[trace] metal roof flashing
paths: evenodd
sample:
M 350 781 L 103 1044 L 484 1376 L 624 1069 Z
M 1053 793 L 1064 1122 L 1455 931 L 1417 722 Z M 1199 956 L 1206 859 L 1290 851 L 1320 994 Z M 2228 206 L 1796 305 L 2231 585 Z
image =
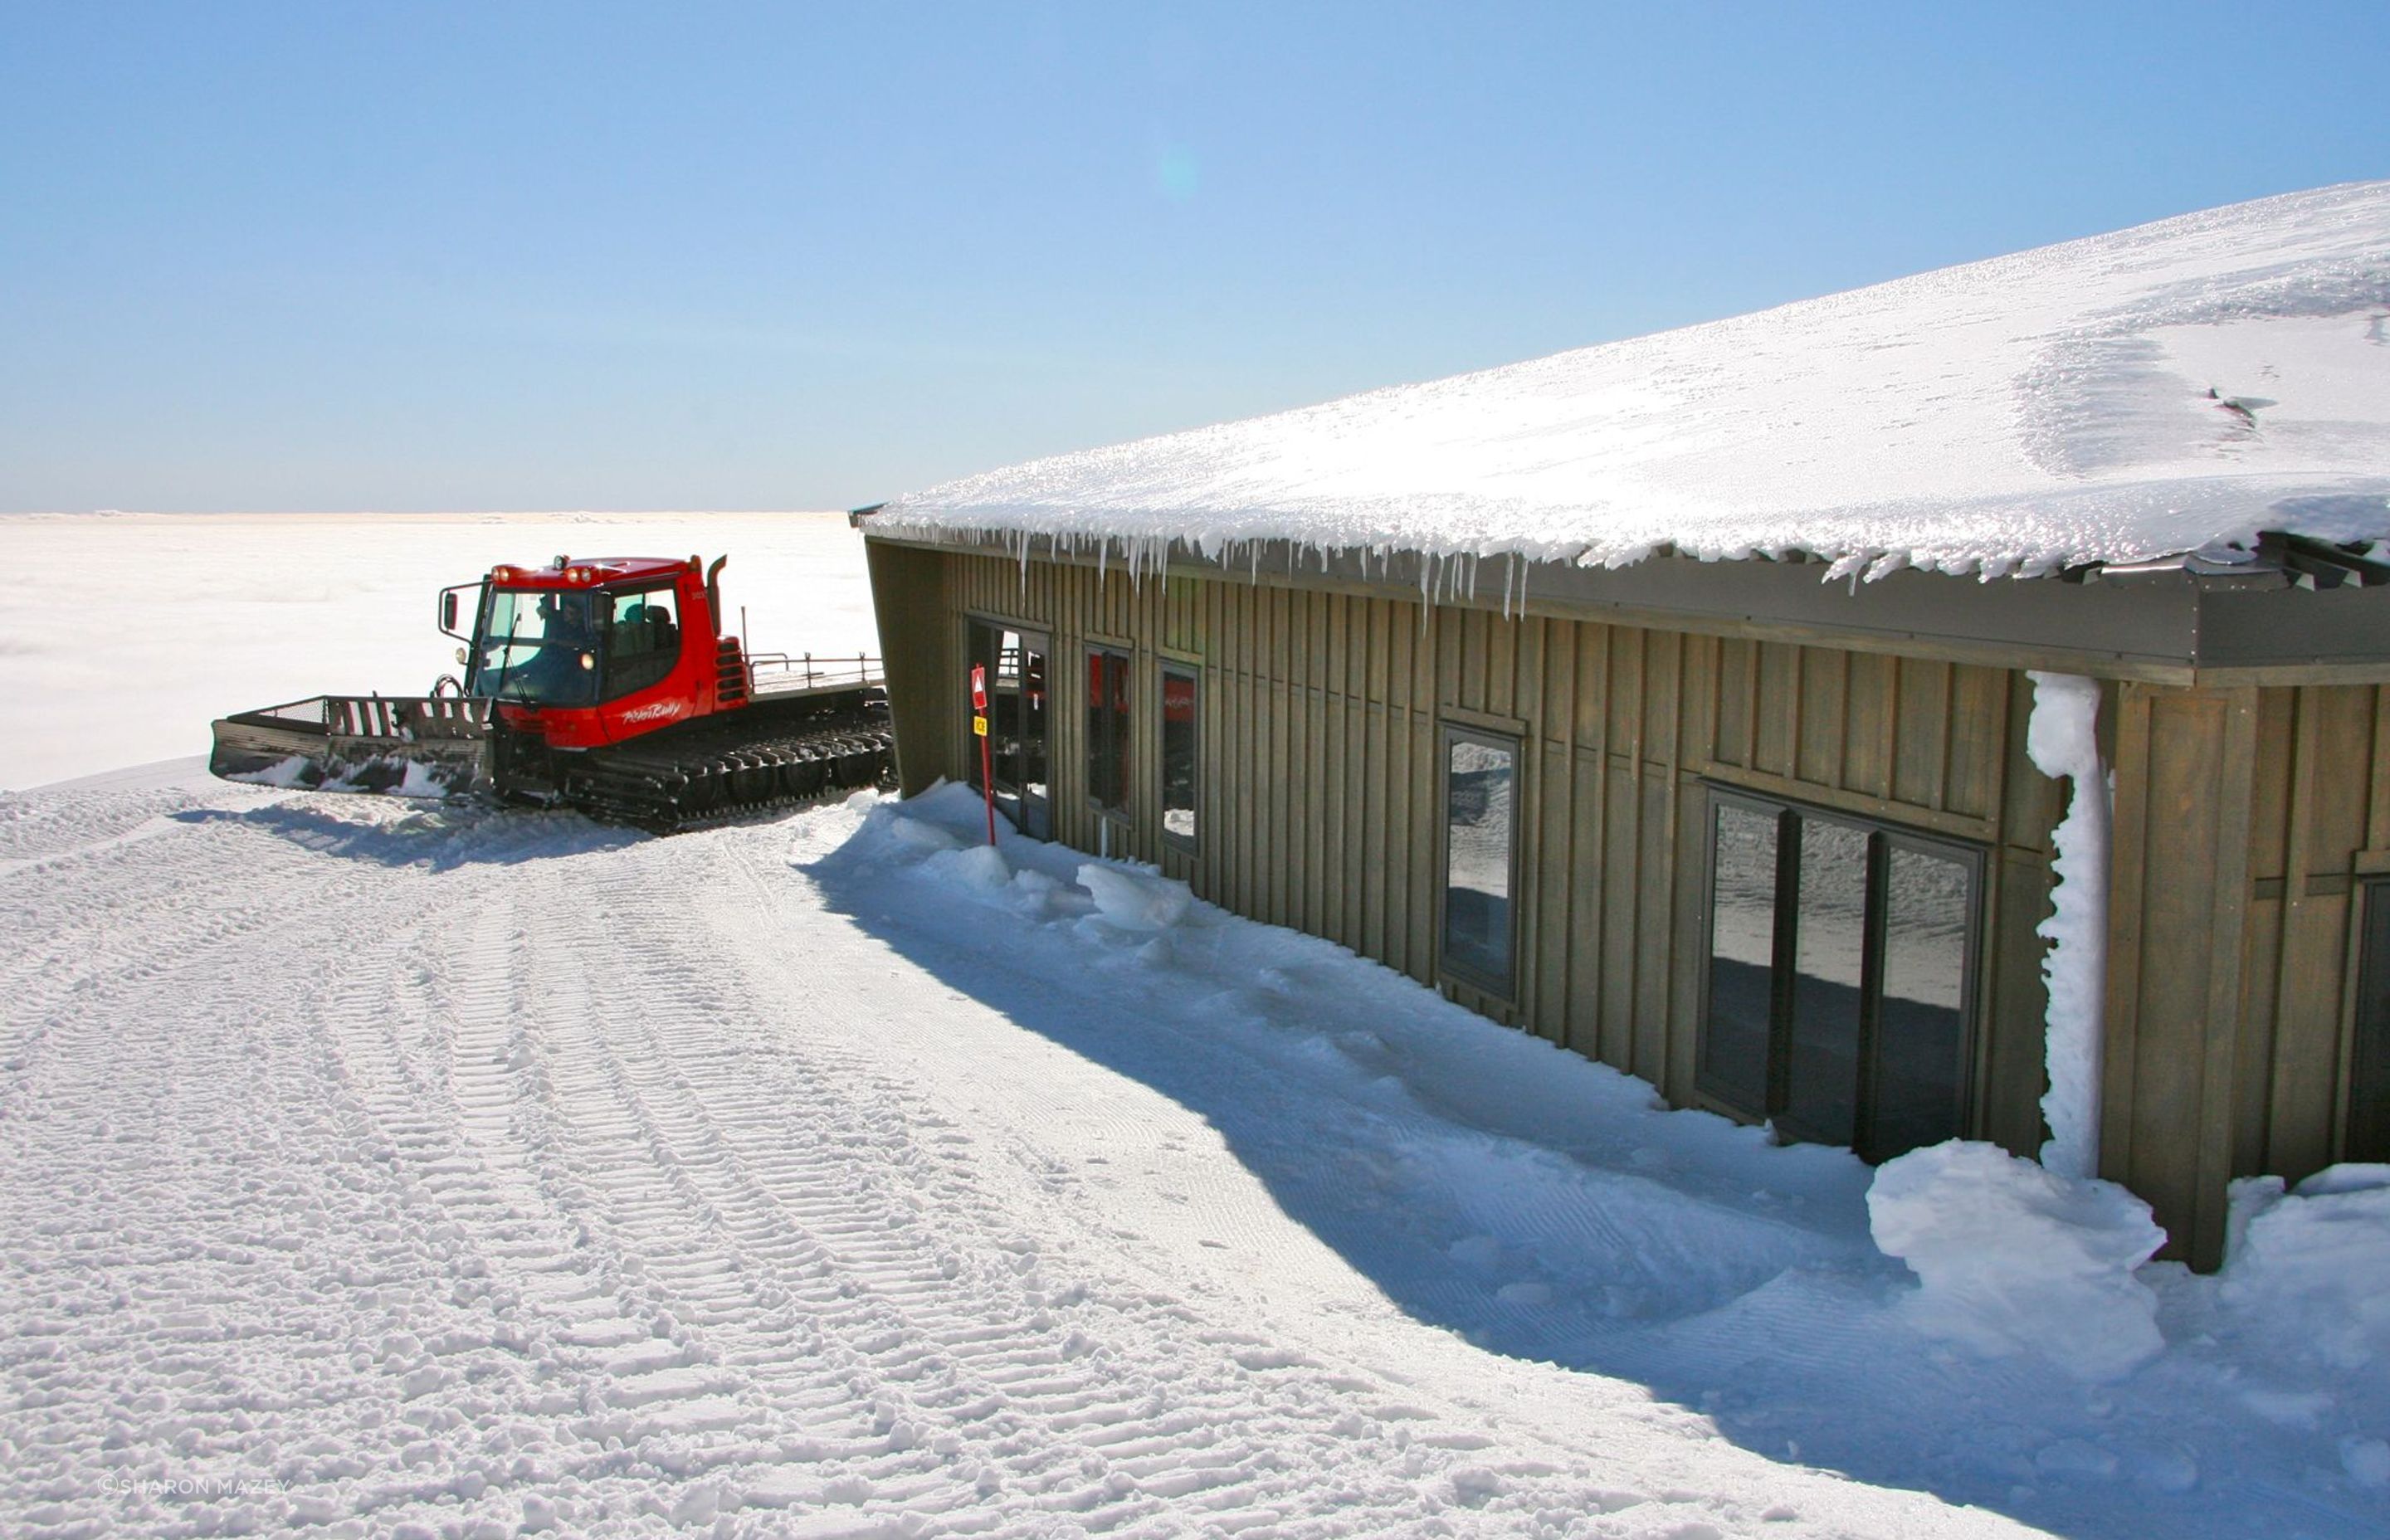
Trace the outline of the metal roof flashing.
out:
M 2031 578 L 1981 579 L 1905 569 L 1873 582 L 1820 581 L 1816 560 L 1705 561 L 1670 552 L 1615 570 L 1536 561 L 1504 581 L 1507 559 L 1489 559 L 1474 593 L 1446 585 L 1436 566 L 1418 555 L 1318 552 L 1275 541 L 1223 559 L 1173 545 L 1164 570 L 1168 576 L 1317 589 L 1475 609 L 1829 645 L 2000 666 L 2041 668 L 2165 683 L 2390 683 L 2390 567 L 2350 548 L 2268 535 L 2241 560 L 2199 552 Z M 932 541 L 874 533 L 864 509 L 850 517 L 871 543 L 1025 561 L 1106 569 L 1124 582 L 1156 581 L 1154 567 L 1135 575 L 1123 551 L 1099 552 L 955 533 Z

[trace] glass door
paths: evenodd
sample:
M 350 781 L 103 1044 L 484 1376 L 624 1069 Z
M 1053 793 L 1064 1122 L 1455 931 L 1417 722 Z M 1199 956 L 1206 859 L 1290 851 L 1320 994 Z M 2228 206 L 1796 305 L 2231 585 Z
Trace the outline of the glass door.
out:
M 1047 762 L 1048 643 L 1045 635 L 975 618 L 969 622 L 968 649 L 970 665 L 983 669 L 987 682 L 988 751 L 997 806 L 1021 832 L 1040 839 L 1051 838 Z M 981 763 L 975 737 L 965 745 L 969 779 L 975 789 L 981 788 Z M 966 693 L 966 731 L 970 712 Z

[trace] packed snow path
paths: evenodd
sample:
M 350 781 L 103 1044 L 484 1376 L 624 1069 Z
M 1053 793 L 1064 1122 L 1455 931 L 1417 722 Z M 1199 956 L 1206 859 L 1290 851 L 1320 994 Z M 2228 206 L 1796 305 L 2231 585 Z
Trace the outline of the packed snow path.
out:
M 1767 1147 L 1709 1117 L 1651 1114 L 1637 1084 L 1469 1019 L 1325 944 L 1215 917 L 1152 941 L 1092 920 L 1063 851 L 958 849 L 933 823 L 828 809 L 657 841 L 559 818 L 256 792 L 171 767 L 0 799 L 0 1534 L 919 1535 L 1990 1535 L 2023 1532 L 2011 1518 L 1803 1468 L 1801 1452 L 2089 1534 L 2178 1533 L 2369 1534 L 2372 1450 L 2303 1467 L 2358 1408 L 2265 1390 L 2287 1444 L 2187 1366 L 2059 1406 L 2032 1369 L 1928 1360 L 1882 1323 L 1901 1270 L 1838 1229 L 1866 1181 L 1844 1154 Z M 2278 1476 L 2253 1482 L 2152 1435 L 2178 1413 Z M 1526 1137 L 1550 1102 L 1594 1097 L 1602 1115 L 1572 1149 Z M 1497 1355 L 1496 1347 L 1630 1371 L 1640 1382 Z M 1290 1026 L 1301 999 L 1343 1001 L 1346 1017 Z
M 1193 1118 L 1007 1024 L 811 903 L 774 825 L 649 841 L 561 818 L 426 815 L 383 802 L 275 801 L 177 777 L 49 792 L 7 804 L 0 1170 L 9 1399 L 0 1425 L 0 1528 L 11 1534 L 231 1534 L 326 1523 L 332 1533 L 510 1534 L 526 1520 L 585 1534 L 1183 1534 L 1999 1533 L 2004 1523 L 1736 1455 L 1690 1417 L 1612 1382 L 1506 1362 L 1402 1320 L 1273 1206 Z M 1157 1227 L 1141 1204 L 1089 1198 L 1091 1171 L 1153 1169 L 1194 1217 Z

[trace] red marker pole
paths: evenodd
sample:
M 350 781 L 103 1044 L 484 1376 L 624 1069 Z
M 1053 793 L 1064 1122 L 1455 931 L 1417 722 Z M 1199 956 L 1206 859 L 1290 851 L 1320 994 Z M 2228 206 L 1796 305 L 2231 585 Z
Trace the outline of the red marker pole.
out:
M 979 741 L 983 764 L 983 785 L 986 802 L 989 845 L 996 845 L 996 819 L 992 769 L 992 758 L 989 741 L 984 665 L 973 664 L 971 671 L 971 699 L 973 710 L 973 731 Z

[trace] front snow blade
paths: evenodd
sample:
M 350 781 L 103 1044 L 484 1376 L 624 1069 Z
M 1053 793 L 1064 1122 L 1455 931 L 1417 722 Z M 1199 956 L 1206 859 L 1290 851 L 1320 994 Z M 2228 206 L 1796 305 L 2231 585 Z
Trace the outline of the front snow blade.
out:
M 469 794 L 488 789 L 489 700 L 451 697 L 409 698 L 324 696 L 238 713 L 214 721 L 210 770 L 225 780 L 302 789 L 437 798 Z

